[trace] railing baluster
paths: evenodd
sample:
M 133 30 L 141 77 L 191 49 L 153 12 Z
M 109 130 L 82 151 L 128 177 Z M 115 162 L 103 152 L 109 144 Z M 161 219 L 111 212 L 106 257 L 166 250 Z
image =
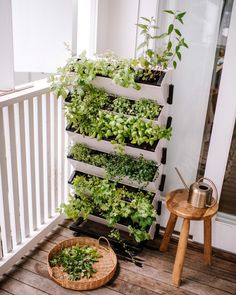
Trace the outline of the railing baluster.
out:
M 64 201 L 64 191 L 66 190 L 65 179 L 67 175 L 65 157 L 65 144 L 67 140 L 65 136 L 64 123 L 64 110 L 61 110 L 63 102 L 50 93 L 49 84 L 44 81 L 39 81 L 30 86 L 31 88 L 4 96 L 0 101 L 0 141 L 1 145 L 0 150 L 0 276 L 6 272 L 15 263 L 31 248 L 32 248 L 56 225 L 63 219 L 63 216 L 59 216 L 56 211 L 60 201 Z
M 46 127 L 47 125 L 46 134 L 47 154 L 47 181 L 48 205 L 48 217 L 51 217 L 52 215 L 52 178 L 51 173 L 52 169 L 52 165 L 51 148 L 52 148 L 51 143 L 51 102 L 50 93 L 46 93 Z
M 29 216 L 28 187 L 28 183 L 29 179 L 27 177 L 27 172 L 26 151 L 26 145 L 25 124 L 25 118 L 24 101 L 23 101 L 18 104 L 19 106 L 18 110 L 19 112 L 19 118 L 18 116 L 19 123 L 19 127 L 17 131 L 18 133 L 19 131 L 19 147 L 18 145 L 19 151 L 19 161 L 21 165 L 19 168 L 19 172 L 21 176 L 20 178 L 19 176 L 19 184 L 21 188 L 21 194 L 20 199 L 22 203 L 21 208 L 21 213 L 23 221 L 24 233 L 24 238 L 29 236 L 30 234 L 30 223 Z
M 11 171 L 12 181 L 13 203 L 11 209 L 10 207 L 10 211 L 14 216 L 14 223 L 12 229 L 13 237 L 13 241 L 15 241 L 18 245 L 21 241 L 21 230 L 20 211 L 19 192 L 18 175 L 17 154 L 16 138 L 15 121 L 14 107 L 15 105 L 14 104 L 8 107 L 9 113 L 9 127 L 10 139 Z M 12 207 L 13 211 L 11 211 Z
M 37 101 L 38 125 L 38 156 L 39 164 L 38 162 L 39 174 L 39 188 L 40 208 L 40 222 L 42 225 L 45 221 L 44 206 L 44 196 L 45 192 L 44 187 L 44 166 L 43 147 L 43 131 L 42 112 L 42 95 L 37 97 Z
M 55 203 L 55 207 L 52 209 L 55 211 L 59 204 L 58 201 L 58 143 L 59 145 L 58 138 L 58 103 L 57 98 L 53 93 L 52 95 L 53 99 L 54 111 L 54 118 L 53 116 L 54 122 L 54 126 L 53 124 L 54 132 L 54 161 L 53 165 L 54 169 L 54 185 Z
M 66 159 L 65 154 L 65 133 L 66 135 L 65 128 L 65 116 L 64 111 L 63 98 L 61 97 L 58 98 L 59 116 L 59 122 L 60 122 L 58 130 L 59 142 L 60 140 L 59 147 L 59 158 L 58 158 L 60 166 L 59 167 L 59 178 L 60 198 L 60 202 L 64 202 L 65 200 L 65 170 L 66 162 L 65 164 Z
M 28 101 L 28 109 L 29 127 L 28 125 L 29 131 L 29 137 L 30 157 L 30 165 L 31 185 L 31 196 L 32 212 L 33 230 L 37 229 L 37 217 L 36 198 L 36 183 L 35 164 L 35 155 L 34 136 L 34 102 L 33 98 Z
M 10 219 L 9 203 L 8 194 L 8 187 L 7 172 L 6 151 L 5 140 L 4 125 L 3 114 L 3 110 L 0 106 L 0 140 L 1 144 L 0 155 L 0 221 L 1 233 L 2 241 L 3 255 L 8 253 L 12 248 L 11 232 Z

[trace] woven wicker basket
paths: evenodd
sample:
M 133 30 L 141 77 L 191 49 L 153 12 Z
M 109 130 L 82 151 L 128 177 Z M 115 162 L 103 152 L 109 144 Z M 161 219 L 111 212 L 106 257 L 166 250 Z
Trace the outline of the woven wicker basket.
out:
M 52 248 L 48 255 L 48 268 L 49 274 L 54 281 L 61 286 L 65 288 L 76 290 L 89 290 L 97 288 L 105 284 L 110 281 L 114 274 L 116 269 L 117 263 L 117 259 L 116 255 L 110 246 L 109 241 L 104 237 L 100 237 L 98 240 L 86 237 L 79 237 L 75 238 L 71 238 L 61 242 Z M 59 252 L 66 247 L 70 247 L 77 244 L 81 246 L 91 246 L 96 248 L 102 256 L 99 261 L 94 263 L 94 267 L 97 271 L 91 279 L 83 278 L 78 281 L 72 281 L 68 279 L 68 274 L 64 272 L 62 267 L 51 267 L 49 262 L 55 254 Z M 104 247 L 99 243 L 102 239 L 106 241 L 109 247 Z

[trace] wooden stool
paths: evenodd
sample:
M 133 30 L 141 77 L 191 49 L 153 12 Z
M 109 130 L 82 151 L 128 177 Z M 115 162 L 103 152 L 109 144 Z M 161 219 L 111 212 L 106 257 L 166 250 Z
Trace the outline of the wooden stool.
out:
M 166 206 L 170 212 L 170 216 L 167 225 L 160 247 L 160 251 L 164 252 L 166 251 L 178 217 L 183 217 L 183 222 L 179 240 L 173 271 L 172 277 L 172 281 L 173 285 L 177 287 L 180 285 L 185 255 L 186 254 L 187 244 L 190 226 L 190 220 L 204 220 L 204 262 L 209 265 L 211 264 L 212 253 L 211 228 L 211 219 L 216 213 L 218 209 L 218 204 L 216 204 L 210 208 L 196 208 L 191 205 L 187 202 L 188 195 L 188 191 L 185 189 L 178 189 L 167 194 L 166 199 Z

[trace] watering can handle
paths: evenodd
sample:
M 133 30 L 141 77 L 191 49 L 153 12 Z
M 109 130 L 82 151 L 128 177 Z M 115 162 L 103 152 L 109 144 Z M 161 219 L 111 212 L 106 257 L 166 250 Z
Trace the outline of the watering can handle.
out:
M 200 181 L 205 179 L 206 180 L 210 182 L 213 186 L 216 192 L 216 197 L 213 199 L 216 200 L 212 203 L 214 204 L 208 205 L 205 206 L 210 208 L 211 207 L 212 207 L 217 203 L 218 199 L 218 192 L 216 186 L 213 181 L 208 178 L 204 177 L 201 178 L 197 180 L 199 181 L 196 182 L 200 182 Z

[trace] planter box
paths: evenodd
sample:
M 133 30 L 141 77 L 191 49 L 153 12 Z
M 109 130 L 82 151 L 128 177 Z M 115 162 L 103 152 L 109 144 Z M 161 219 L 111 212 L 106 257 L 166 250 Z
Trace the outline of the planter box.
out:
M 166 126 L 167 122 L 168 114 L 168 106 L 166 105 L 164 106 L 163 106 L 161 111 L 159 115 L 156 119 L 151 120 L 143 117 L 144 118 L 139 118 L 146 122 L 152 122 L 154 126 L 157 125 L 162 126 L 162 127 Z M 103 110 L 106 112 L 115 114 L 122 115 L 126 116 L 127 118 L 130 117 L 136 117 L 135 115 L 131 115 L 127 114 L 114 112 L 115 111 Z
M 138 182 L 127 177 L 122 178 L 121 180 L 118 178 L 114 178 L 115 182 L 117 180 L 119 183 L 141 189 L 149 191 L 156 193 L 156 192 L 159 188 L 161 178 L 161 174 L 163 169 L 163 165 L 160 165 L 157 172 L 159 175 L 156 179 L 155 181 L 149 182 L 147 186 L 143 186 L 146 184 L 144 183 L 138 183 Z M 78 171 L 88 174 L 96 176 L 103 178 L 105 177 L 106 173 L 105 169 L 100 167 L 94 166 L 90 164 L 79 161 L 73 159 L 68 157 L 68 160 L 75 170 Z
M 131 87 L 127 88 L 117 85 L 109 78 L 97 76 L 92 82 L 92 83 L 95 87 L 102 88 L 107 92 L 111 94 L 125 96 L 135 100 L 136 99 L 145 98 L 154 100 L 158 102 L 159 104 L 163 105 L 167 103 L 167 99 L 169 94 L 169 85 L 171 82 L 172 70 L 167 70 L 163 79 L 160 86 L 156 86 L 142 83 L 137 83 L 141 86 L 141 90 L 136 90 Z
M 107 223 L 106 219 L 93 215 L 89 215 L 88 218 L 90 220 L 101 224 L 108 225 L 108 221 Z M 154 239 L 156 229 L 156 225 L 157 223 L 155 220 L 150 227 L 148 233 L 150 234 L 150 238 L 153 239 Z M 128 226 L 118 223 L 114 226 L 114 227 L 122 231 L 128 232 Z
M 71 140 L 75 143 L 79 143 L 86 144 L 89 148 L 103 152 L 109 153 L 113 153 L 118 152 L 116 148 L 117 144 L 111 144 L 111 142 L 107 140 L 101 140 L 99 141 L 95 138 L 91 138 L 88 136 L 84 136 L 78 133 L 71 131 L 70 131 L 69 127 L 66 128 L 67 132 L 70 137 Z M 159 163 L 161 162 L 162 154 L 162 150 L 166 145 L 166 139 L 161 139 L 158 143 L 154 151 L 150 151 L 139 148 L 134 146 L 124 146 L 124 153 L 134 157 L 138 157 L 142 155 L 143 155 L 144 159 L 156 161 L 154 162 Z

